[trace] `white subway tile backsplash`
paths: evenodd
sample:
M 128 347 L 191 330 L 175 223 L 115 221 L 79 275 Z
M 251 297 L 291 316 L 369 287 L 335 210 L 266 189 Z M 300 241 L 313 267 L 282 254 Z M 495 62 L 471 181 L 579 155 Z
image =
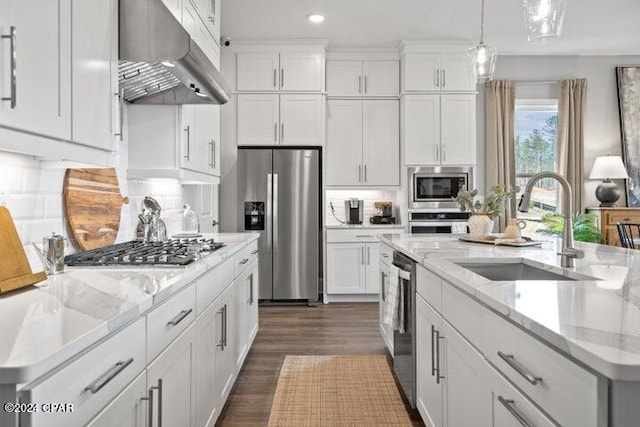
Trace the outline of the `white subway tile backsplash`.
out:
M 10 211 L 14 220 L 31 219 L 39 219 L 45 217 L 45 213 L 44 205 L 45 207 L 44 197 L 33 194 L 13 194 L 8 196 L 6 202 L 6 206 Z

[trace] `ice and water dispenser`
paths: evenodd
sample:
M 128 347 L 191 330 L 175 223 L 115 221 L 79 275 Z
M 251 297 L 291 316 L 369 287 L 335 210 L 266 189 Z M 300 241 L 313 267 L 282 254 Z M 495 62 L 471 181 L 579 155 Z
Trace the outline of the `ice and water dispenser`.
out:
M 244 203 L 244 226 L 245 230 L 265 230 L 265 202 L 249 201 Z

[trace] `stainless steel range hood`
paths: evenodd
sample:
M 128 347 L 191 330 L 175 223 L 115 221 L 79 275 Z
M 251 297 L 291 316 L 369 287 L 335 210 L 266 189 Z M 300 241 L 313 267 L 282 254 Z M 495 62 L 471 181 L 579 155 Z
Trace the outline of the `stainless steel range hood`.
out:
M 119 50 L 120 54 L 119 69 L 119 83 L 125 101 L 132 103 L 159 104 L 225 104 L 229 99 L 230 90 L 217 69 L 179 22 L 160 0 L 120 0 L 119 5 L 120 15 Z

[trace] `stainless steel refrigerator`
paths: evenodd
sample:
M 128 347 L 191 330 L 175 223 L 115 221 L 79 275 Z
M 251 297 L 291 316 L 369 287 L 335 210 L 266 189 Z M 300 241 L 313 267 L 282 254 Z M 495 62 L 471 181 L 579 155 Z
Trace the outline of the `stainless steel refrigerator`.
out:
M 321 160 L 320 149 L 238 148 L 238 229 L 242 231 L 253 231 L 261 234 L 259 241 L 259 299 L 273 301 L 317 301 L 320 293 L 321 275 L 321 187 Z

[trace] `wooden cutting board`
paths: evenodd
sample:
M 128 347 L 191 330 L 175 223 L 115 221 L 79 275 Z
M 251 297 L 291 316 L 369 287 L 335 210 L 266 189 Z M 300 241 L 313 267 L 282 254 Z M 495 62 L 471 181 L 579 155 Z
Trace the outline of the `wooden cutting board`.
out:
M 0 206 L 0 293 L 6 292 L 34 284 L 41 281 L 46 280 L 47 276 L 44 272 L 33 274 L 20 239 L 10 214 L 7 208 Z
M 121 208 L 123 204 L 128 204 L 129 199 L 121 195 L 117 176 L 114 168 L 92 168 L 88 169 L 67 169 L 64 182 L 63 191 L 66 215 L 70 230 L 70 236 L 76 247 L 83 250 L 89 250 L 103 247 L 114 244 L 119 230 Z

